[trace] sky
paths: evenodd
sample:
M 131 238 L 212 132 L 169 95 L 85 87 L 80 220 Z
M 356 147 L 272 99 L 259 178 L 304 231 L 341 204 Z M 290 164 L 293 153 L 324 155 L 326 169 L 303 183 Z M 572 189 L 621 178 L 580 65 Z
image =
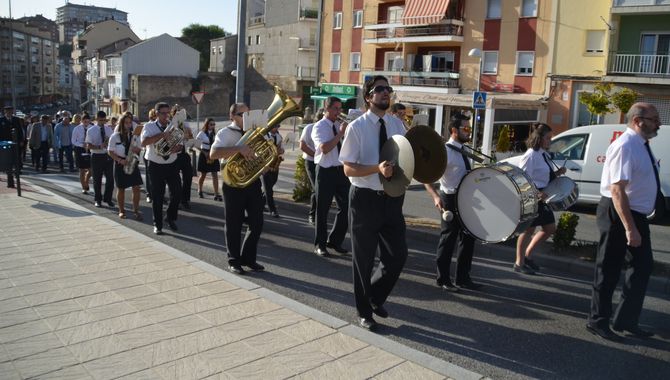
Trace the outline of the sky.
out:
M 143 39 L 167 33 L 174 37 L 180 37 L 182 28 L 194 23 L 206 25 L 217 25 L 229 33 L 237 34 L 237 0 L 194 0 L 188 1 L 166 0 L 155 1 L 137 0 L 75 0 L 70 3 L 81 5 L 90 5 L 118 9 L 128 13 L 128 21 L 132 30 Z M 13 18 L 40 14 L 55 21 L 56 17 L 56 8 L 65 5 L 66 0 L 0 0 L 0 17 L 9 17 L 9 5 L 11 1 L 11 14 Z

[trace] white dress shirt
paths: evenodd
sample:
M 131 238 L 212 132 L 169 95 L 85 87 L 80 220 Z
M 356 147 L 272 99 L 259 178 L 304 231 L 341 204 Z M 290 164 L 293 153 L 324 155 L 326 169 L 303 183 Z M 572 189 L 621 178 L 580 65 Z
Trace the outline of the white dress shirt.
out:
M 655 174 L 649 154 L 645 146 L 645 139 L 628 127 L 625 132 L 608 147 L 601 177 L 600 192 L 602 196 L 611 197 L 610 185 L 621 181 L 628 181 L 625 190 L 631 210 L 647 215 L 651 213 L 655 207 L 657 188 Z M 654 162 L 658 169 L 658 162 L 654 157 Z
M 442 176 L 439 180 L 440 186 L 440 190 L 447 194 L 455 194 L 462 179 L 467 174 L 467 170 L 461 153 L 449 147 L 445 143 L 445 147 L 447 154 L 447 166 Z M 450 138 L 447 143 L 456 147 L 462 149 L 463 145 L 452 138 Z
M 339 122 L 335 123 L 325 117 L 313 125 L 313 127 L 311 135 L 315 148 L 314 162 L 321 167 L 326 168 L 337 166 L 341 166 L 342 164 L 339 159 L 339 154 L 337 146 L 327 153 L 321 152 L 320 145 L 330 141 L 336 136 L 333 132 L 333 126 L 335 126 L 336 131 L 339 131 Z
M 79 124 L 81 125 L 76 126 L 73 131 L 72 134 L 71 141 L 74 146 L 82 148 L 85 148 L 85 141 L 87 129 L 83 124 Z M 90 128 L 90 125 L 87 127 Z
M 196 147 L 199 143 L 199 149 L 203 150 L 204 151 L 209 151 L 210 149 L 210 140 L 208 134 L 205 132 L 201 131 L 196 135 L 196 140 L 198 140 L 198 144 L 196 144 Z
M 282 143 L 283 139 L 281 135 L 277 132 L 276 134 L 273 134 L 270 132 L 265 136 L 266 140 L 271 141 L 275 144 L 278 149 L 282 147 Z M 275 140 L 276 138 L 276 142 Z
M 231 124 L 219 130 L 216 135 L 214 143 L 211 146 L 212 149 L 219 148 L 223 148 L 235 146 L 240 139 L 243 135 L 242 129 L 232 122 Z
M 313 128 L 313 127 L 315 123 L 311 123 L 304 127 L 300 139 L 300 141 L 304 141 L 305 143 L 310 149 L 315 150 L 314 141 L 313 141 L 311 136 Z M 307 154 L 307 153 L 303 152 L 302 156 L 305 160 L 314 162 L 314 157 Z
M 370 111 L 366 113 L 349 124 L 346 131 L 339 158 L 342 163 L 346 162 L 365 165 L 379 165 L 379 136 L 380 128 L 379 117 Z M 360 188 L 366 188 L 378 191 L 384 190 L 378 174 L 378 172 L 370 175 L 362 177 L 349 177 L 351 184 Z M 405 129 L 401 121 L 397 118 L 386 113 L 383 118 L 386 128 L 387 137 L 390 138 L 394 135 L 405 135 Z
M 522 157 L 519 166 L 520 168 L 525 171 L 532 180 L 535 186 L 539 189 L 545 188 L 550 183 L 550 173 L 552 169 L 548 164 L 549 158 L 545 150 L 541 148 L 536 151 L 531 148 L 529 148 Z
M 177 153 L 171 153 L 167 159 L 157 154 L 154 144 L 150 144 L 145 147 L 145 159 L 152 162 L 160 164 L 169 164 L 174 162 L 177 158 Z M 159 134 L 164 131 L 158 125 L 158 120 L 152 121 L 145 124 L 142 130 L 141 137 L 141 142 L 148 138 Z M 164 126 L 166 129 L 169 123 Z
M 107 150 L 109 152 L 113 152 L 118 156 L 122 158 L 126 157 L 125 147 L 121 140 L 121 136 L 119 132 L 114 132 L 109 140 L 109 144 Z
M 101 127 L 97 124 L 89 127 L 86 133 L 85 142 L 94 146 L 101 146 L 101 148 L 90 149 L 91 154 L 107 154 L 107 148 L 109 139 L 114 132 L 110 125 L 104 125 L 105 138 L 104 142 L 101 135 Z

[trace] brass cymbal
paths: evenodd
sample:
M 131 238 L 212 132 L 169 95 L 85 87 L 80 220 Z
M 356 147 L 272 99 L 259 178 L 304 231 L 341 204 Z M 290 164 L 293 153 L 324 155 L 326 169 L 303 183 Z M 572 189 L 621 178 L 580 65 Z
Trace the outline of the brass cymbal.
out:
M 384 190 L 390 197 L 398 197 L 404 194 L 411 181 L 414 171 L 414 154 L 411 146 L 408 140 L 403 135 L 394 135 L 386 141 L 380 153 L 380 161 L 389 161 L 394 163 L 393 175 L 388 179 L 379 174 Z
M 424 183 L 435 183 L 443 174 L 447 165 L 447 155 L 444 143 L 440 135 L 434 130 L 427 126 L 416 126 L 409 129 L 405 136 L 411 145 L 413 151 L 415 164 L 413 178 L 419 182 Z

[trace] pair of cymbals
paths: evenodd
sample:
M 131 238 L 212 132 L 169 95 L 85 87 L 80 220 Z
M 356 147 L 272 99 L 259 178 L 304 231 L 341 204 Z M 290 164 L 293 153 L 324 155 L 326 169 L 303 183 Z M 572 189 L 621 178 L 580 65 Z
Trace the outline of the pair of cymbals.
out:
M 403 195 L 411 182 L 412 178 L 422 183 L 432 183 L 438 180 L 445 171 L 447 163 L 447 156 L 441 136 L 431 128 L 427 126 L 417 126 L 408 130 L 405 136 L 395 135 L 388 139 L 380 153 L 380 161 L 388 161 L 394 164 L 393 175 L 389 178 L 380 177 L 384 190 L 389 196 L 396 197 Z

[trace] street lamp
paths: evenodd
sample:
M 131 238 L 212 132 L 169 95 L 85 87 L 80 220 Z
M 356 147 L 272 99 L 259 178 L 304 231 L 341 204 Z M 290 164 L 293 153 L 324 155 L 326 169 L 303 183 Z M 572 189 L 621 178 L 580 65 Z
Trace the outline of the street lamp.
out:
M 479 92 L 480 90 L 480 84 L 482 64 L 482 52 L 479 48 L 474 48 L 469 51 L 468 56 L 473 57 L 477 57 L 479 60 L 479 67 L 477 75 L 477 86 L 476 91 Z M 477 148 L 478 119 L 478 110 L 476 107 L 475 109 L 473 125 L 473 135 L 472 144 L 473 148 Z

